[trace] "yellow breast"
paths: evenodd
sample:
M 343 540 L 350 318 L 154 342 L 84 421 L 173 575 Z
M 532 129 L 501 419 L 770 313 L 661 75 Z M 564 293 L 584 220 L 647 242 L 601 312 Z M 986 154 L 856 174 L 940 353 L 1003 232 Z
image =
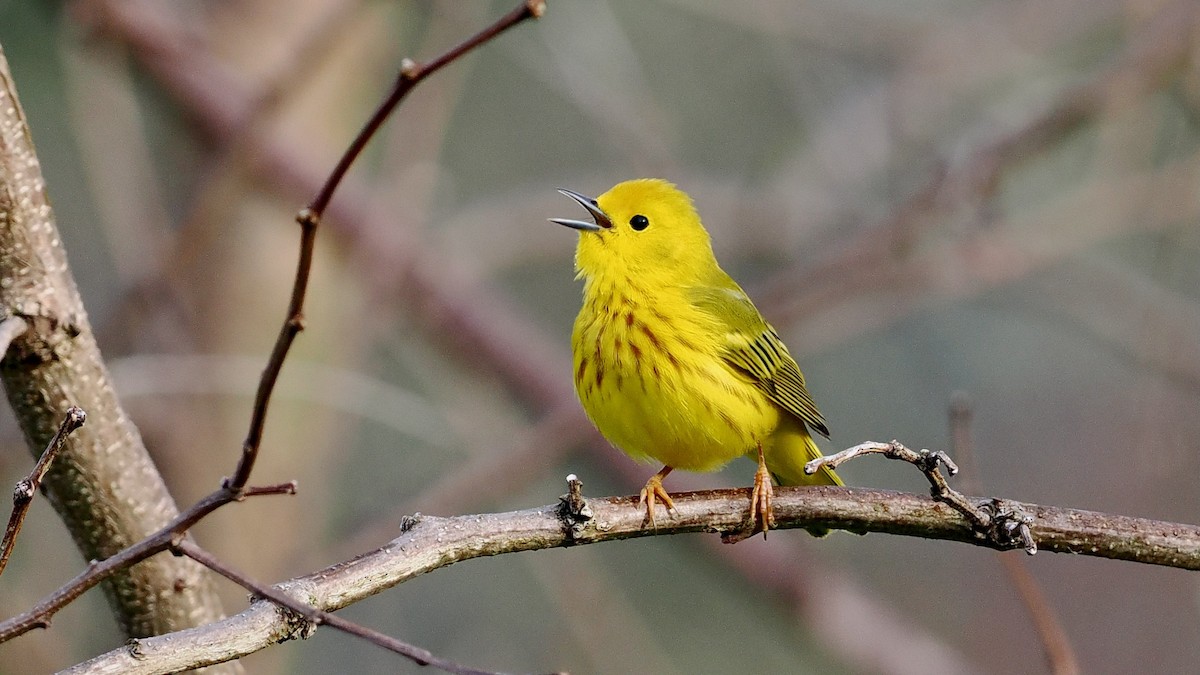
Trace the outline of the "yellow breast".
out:
M 604 436 L 632 457 L 691 471 L 711 471 L 755 448 L 756 443 L 765 441 L 779 423 L 779 410 L 760 389 L 726 363 L 720 353 L 714 331 L 720 328 L 688 302 L 682 293 L 660 288 L 653 295 L 625 279 L 620 286 L 590 283 L 573 331 L 574 383 L 584 409 Z

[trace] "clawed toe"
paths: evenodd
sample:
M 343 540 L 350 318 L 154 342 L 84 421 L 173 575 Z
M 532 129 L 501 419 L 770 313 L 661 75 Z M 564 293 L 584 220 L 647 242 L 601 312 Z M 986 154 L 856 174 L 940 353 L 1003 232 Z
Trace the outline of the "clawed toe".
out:
M 644 508 L 646 513 L 643 523 L 643 528 L 648 523 L 652 528 L 656 528 L 655 509 L 656 502 L 661 502 L 666 508 L 669 516 L 675 513 L 675 505 L 667 492 L 662 485 L 662 479 L 671 472 L 672 467 L 665 467 L 649 479 L 639 494 L 639 508 Z

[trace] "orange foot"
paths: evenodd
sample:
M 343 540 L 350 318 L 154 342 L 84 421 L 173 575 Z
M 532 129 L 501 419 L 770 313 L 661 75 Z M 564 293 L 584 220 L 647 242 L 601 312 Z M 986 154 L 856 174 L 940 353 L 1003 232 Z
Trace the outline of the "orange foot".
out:
M 639 499 L 639 508 L 645 508 L 646 516 L 643 522 L 643 528 L 648 522 L 651 527 L 656 529 L 656 524 L 654 511 L 655 503 L 661 501 L 671 515 L 675 510 L 674 503 L 662 485 L 662 481 L 674 468 L 665 465 L 661 470 L 651 477 L 640 492 Z
M 752 489 L 748 529 L 751 535 L 761 527 L 765 539 L 767 531 L 775 524 L 772 508 L 773 488 L 771 476 L 766 466 L 761 445 L 758 448 L 759 461 Z

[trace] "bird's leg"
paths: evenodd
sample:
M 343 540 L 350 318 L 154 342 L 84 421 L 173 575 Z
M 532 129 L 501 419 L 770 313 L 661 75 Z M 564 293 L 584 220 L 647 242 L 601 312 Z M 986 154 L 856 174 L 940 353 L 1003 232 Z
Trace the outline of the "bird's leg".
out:
M 669 495 L 662 486 L 662 481 L 674 468 L 669 466 L 665 466 L 648 480 L 639 495 L 639 508 L 645 507 L 646 511 L 646 517 L 643 522 L 643 528 L 648 521 L 652 529 L 655 525 L 654 505 L 658 501 L 662 501 L 669 514 L 674 512 L 675 506 Z
M 761 529 L 765 539 L 767 531 L 774 525 L 772 507 L 773 489 L 771 476 L 767 468 L 761 443 L 757 444 L 758 454 L 758 468 L 756 472 L 751 497 L 749 532 L 753 532 L 757 523 L 761 521 Z

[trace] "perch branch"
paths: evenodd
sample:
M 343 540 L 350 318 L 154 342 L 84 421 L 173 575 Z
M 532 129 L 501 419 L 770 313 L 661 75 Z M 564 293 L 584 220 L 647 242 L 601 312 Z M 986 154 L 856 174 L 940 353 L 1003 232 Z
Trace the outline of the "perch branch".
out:
M 0 575 L 5 569 L 26 516 L 36 493 L 47 471 L 71 433 L 83 425 L 86 420 L 85 410 L 74 406 L 68 409 L 66 416 L 29 475 L 17 483 L 13 491 L 14 506 L 3 539 L 0 543 Z
M 674 494 L 676 514 L 658 523 L 657 531 L 642 527 L 643 512 L 636 508 L 637 497 L 584 498 L 574 487 L 558 504 L 514 512 L 447 517 L 415 516 L 405 521 L 401 535 L 376 550 L 276 586 L 282 593 L 301 598 L 320 611 L 335 611 L 425 573 L 465 560 L 493 555 L 643 537 L 696 532 L 735 532 L 745 524 L 748 489 L 728 489 Z M 924 496 L 872 489 L 818 486 L 777 488 L 773 505 L 778 529 L 843 529 L 859 533 L 879 532 L 961 542 L 994 548 L 1011 548 L 978 536 L 971 522 L 952 507 Z M 1200 526 L 1165 522 L 1003 500 L 1036 520 L 1031 535 L 1042 551 L 1075 553 L 1200 571 Z M 300 636 L 293 621 L 268 601 L 255 601 L 246 611 L 219 622 L 165 636 L 148 638 L 97 657 L 65 672 L 72 673 L 118 672 L 136 674 L 172 672 L 244 656 L 278 642 Z

